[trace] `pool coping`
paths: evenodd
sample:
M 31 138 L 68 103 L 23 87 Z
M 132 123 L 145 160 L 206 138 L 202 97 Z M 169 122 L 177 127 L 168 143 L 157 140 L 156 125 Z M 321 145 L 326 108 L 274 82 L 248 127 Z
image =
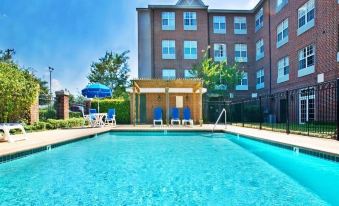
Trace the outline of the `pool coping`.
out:
M 40 144 L 41 145 L 34 145 L 31 147 L 23 149 L 18 149 L 14 151 L 9 152 L 0 154 L 0 164 L 4 163 L 24 157 L 33 154 L 43 151 L 49 150 L 57 147 L 75 142 L 94 137 L 101 134 L 109 132 L 160 132 L 164 131 L 173 132 L 211 132 L 211 128 L 206 126 L 202 127 L 196 127 L 192 128 L 188 127 L 136 127 L 128 126 L 130 127 L 111 128 L 107 128 L 102 130 L 89 132 L 89 134 L 69 137 L 65 139 L 58 139 L 54 141 Z M 282 141 L 278 141 L 261 137 L 257 135 L 250 135 L 245 132 L 237 131 L 230 129 L 220 128 L 216 128 L 215 132 L 232 134 L 235 135 L 240 135 L 244 137 L 282 148 L 288 149 L 295 152 L 309 155 L 334 162 L 339 162 L 339 153 L 337 154 L 330 152 L 295 144 L 287 143 Z

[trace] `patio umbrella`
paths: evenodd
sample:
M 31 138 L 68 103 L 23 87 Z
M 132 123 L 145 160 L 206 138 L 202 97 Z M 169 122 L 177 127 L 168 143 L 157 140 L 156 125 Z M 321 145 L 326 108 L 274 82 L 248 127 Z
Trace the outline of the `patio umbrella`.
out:
M 100 98 L 111 97 L 112 95 L 112 90 L 108 87 L 102 84 L 96 83 L 95 84 L 91 84 L 86 87 L 86 88 L 82 90 L 82 95 L 88 98 Z M 98 114 L 99 112 L 99 100 L 98 102 Z

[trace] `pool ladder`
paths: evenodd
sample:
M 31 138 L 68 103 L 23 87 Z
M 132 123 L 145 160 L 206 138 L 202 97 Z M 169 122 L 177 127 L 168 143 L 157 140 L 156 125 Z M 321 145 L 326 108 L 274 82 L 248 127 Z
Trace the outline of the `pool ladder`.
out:
M 225 108 L 221 111 L 221 112 L 215 124 L 214 123 L 214 128 L 213 126 L 212 132 L 214 132 L 215 128 L 219 122 L 224 112 L 225 114 L 225 129 L 227 129 L 227 112 Z

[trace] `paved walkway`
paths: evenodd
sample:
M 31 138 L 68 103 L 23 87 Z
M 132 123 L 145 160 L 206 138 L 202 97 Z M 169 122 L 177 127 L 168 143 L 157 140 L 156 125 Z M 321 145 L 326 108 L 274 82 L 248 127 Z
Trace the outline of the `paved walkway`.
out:
M 14 153 L 40 147 L 65 141 L 80 138 L 85 136 L 92 135 L 112 130 L 127 130 L 125 131 L 134 130 L 161 130 L 165 129 L 169 130 L 183 130 L 206 131 L 211 131 L 214 125 L 205 125 L 202 127 L 196 126 L 192 128 L 184 127 L 157 127 L 155 128 L 149 125 L 146 125 L 134 127 L 129 125 L 122 125 L 115 128 L 110 127 L 98 128 L 68 129 L 29 133 L 28 136 L 28 140 L 16 142 L 14 143 L 0 142 L 0 156 Z M 242 135 L 251 136 L 249 137 L 260 139 L 286 144 L 332 154 L 339 156 L 339 141 L 327 139 L 316 138 L 297 135 L 280 133 L 276 132 L 233 126 L 227 126 L 226 131 Z M 220 131 L 225 131 L 225 126 L 219 125 L 216 129 Z

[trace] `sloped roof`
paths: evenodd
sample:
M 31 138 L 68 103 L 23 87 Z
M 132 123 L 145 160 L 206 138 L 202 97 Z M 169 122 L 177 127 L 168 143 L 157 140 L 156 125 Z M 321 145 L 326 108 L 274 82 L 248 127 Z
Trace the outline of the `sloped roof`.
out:
M 176 5 L 179 6 L 195 6 L 195 7 L 199 6 L 203 7 L 207 6 L 201 1 L 203 0 L 179 0 Z

